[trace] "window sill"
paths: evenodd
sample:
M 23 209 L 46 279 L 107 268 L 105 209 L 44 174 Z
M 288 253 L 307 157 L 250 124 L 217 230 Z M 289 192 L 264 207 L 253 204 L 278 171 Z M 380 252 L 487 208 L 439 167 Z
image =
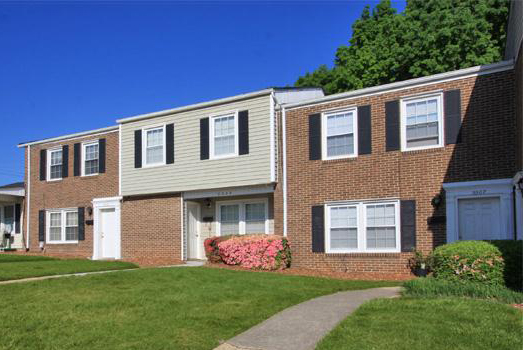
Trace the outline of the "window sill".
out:
M 48 183 L 55 183 L 59 182 L 63 180 L 63 178 L 59 178 L 61 179 L 51 179 L 45 181 Z
M 208 160 L 221 160 L 235 158 L 240 156 L 237 154 L 231 154 L 233 155 L 217 156 L 210 156 Z
M 96 174 L 82 175 L 81 174 L 81 178 L 86 178 L 95 177 L 101 174 L 99 173 L 94 173 Z
M 381 258 L 398 258 L 401 256 L 401 252 L 347 252 L 343 253 L 343 252 L 338 253 L 334 252 L 326 252 L 322 254 L 324 254 L 329 257 L 344 257 L 361 258 L 374 258 L 378 257 Z
M 328 164 L 335 163 L 339 163 L 352 162 L 357 160 L 358 156 L 352 156 L 350 157 L 337 158 L 327 159 L 322 159 L 322 163 Z
M 435 147 L 426 148 L 418 149 L 409 149 L 401 150 L 401 153 L 406 155 L 411 154 L 431 153 L 435 152 L 439 152 L 444 150 L 445 148 L 445 146 L 439 146 Z
M 62 242 L 64 241 L 57 242 L 53 242 L 47 241 L 46 244 L 51 245 L 66 245 L 77 244 L 80 242 L 76 241 L 70 241 Z
M 141 170 L 142 169 L 155 168 L 163 167 L 171 164 L 162 163 L 158 163 L 160 164 L 152 164 L 146 165 L 148 164 L 142 164 Z

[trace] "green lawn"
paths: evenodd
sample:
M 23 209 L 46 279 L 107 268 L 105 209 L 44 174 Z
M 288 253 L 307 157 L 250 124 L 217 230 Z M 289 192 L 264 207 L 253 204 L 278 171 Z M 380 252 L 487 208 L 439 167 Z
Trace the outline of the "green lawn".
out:
M 396 282 L 352 281 L 229 270 L 200 267 L 196 268 L 172 268 L 144 269 L 106 274 L 48 280 L 0 286 L 0 349 L 115 349 L 213 349 L 222 340 L 226 340 L 268 318 L 277 312 L 293 305 L 318 296 L 346 290 L 398 285 Z
M 25 278 L 64 274 L 99 271 L 127 269 L 136 267 L 136 265 L 130 263 L 118 261 L 93 261 L 85 259 L 66 259 L 62 260 L 47 257 L 37 256 L 1 254 L 0 257 L 0 281 L 12 280 Z
M 336 328 L 318 345 L 317 350 L 377 349 L 404 350 L 428 349 L 479 350 L 506 350 L 523 349 L 523 315 L 521 311 L 500 303 L 468 299 L 425 299 L 403 298 L 401 299 L 384 299 L 371 301 L 363 305 Z

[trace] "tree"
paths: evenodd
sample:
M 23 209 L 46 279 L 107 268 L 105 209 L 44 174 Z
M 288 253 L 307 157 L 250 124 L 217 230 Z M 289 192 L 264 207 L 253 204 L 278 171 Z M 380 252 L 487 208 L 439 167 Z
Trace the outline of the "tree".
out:
M 352 26 L 353 33 L 348 46 L 343 45 L 337 49 L 333 68 L 322 65 L 318 69 L 299 78 L 294 85 L 299 87 L 308 86 L 322 87 L 327 95 L 372 86 L 494 62 L 502 59 L 506 34 L 505 30 L 509 5 L 508 0 L 409 0 L 404 12 L 399 14 L 391 7 L 390 0 L 383 0 L 370 12 L 369 6 L 365 7 L 360 18 Z

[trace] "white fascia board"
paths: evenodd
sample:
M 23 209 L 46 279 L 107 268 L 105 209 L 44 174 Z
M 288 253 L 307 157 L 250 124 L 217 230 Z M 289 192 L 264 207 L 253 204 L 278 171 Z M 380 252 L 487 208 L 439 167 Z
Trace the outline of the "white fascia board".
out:
M 56 137 L 23 143 L 18 145 L 18 148 L 23 148 L 27 146 L 46 143 L 61 141 L 73 139 L 77 138 L 91 135 L 102 134 L 111 132 L 118 131 L 119 127 L 118 125 L 109 127 L 103 128 L 87 131 L 71 134 Z

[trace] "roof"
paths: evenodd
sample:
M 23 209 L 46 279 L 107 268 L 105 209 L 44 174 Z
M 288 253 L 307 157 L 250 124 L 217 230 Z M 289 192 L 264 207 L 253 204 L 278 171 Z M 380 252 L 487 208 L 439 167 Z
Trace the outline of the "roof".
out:
M 25 183 L 23 182 L 18 182 L 10 184 L 0 186 L 0 189 L 8 189 L 19 188 L 23 188 L 25 187 Z
M 96 134 L 111 132 L 119 129 L 118 125 L 97 129 L 71 134 L 64 135 L 56 137 L 38 140 L 34 141 L 30 141 L 24 142 L 19 144 L 18 147 L 24 147 L 32 145 L 45 143 L 49 142 L 62 141 L 64 140 Z
M 392 91 L 405 89 L 413 87 L 466 78 L 468 77 L 494 73 L 513 69 L 514 65 L 512 58 L 511 60 L 503 61 L 487 65 L 476 66 L 458 70 L 417 78 L 391 83 L 367 88 L 329 95 L 322 97 L 284 105 L 285 109 L 298 108 L 304 106 L 308 106 L 313 104 L 324 103 L 337 100 L 380 94 Z

